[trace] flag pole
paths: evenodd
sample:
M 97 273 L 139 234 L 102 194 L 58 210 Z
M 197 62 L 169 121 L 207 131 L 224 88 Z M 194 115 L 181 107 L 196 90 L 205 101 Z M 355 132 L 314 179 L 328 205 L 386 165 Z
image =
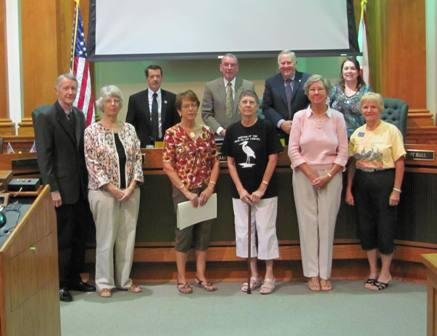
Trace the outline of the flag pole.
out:
M 367 85 L 370 85 L 370 74 L 368 54 L 367 36 L 366 27 L 366 13 L 368 0 L 360 0 L 361 10 L 361 14 L 359 25 L 358 35 L 358 39 L 359 49 L 362 55 L 357 57 L 359 61 L 361 66 L 361 74 L 363 78 Z
M 80 0 L 74 0 L 76 4 L 75 9 L 75 19 L 74 26 L 73 39 L 72 52 L 70 62 L 70 69 L 73 70 L 73 63 L 75 50 L 76 46 L 77 36 L 78 27 L 79 15 L 79 8 Z
M 366 8 L 368 0 L 361 0 L 361 9 L 360 18 L 363 19 L 364 13 L 366 10 Z

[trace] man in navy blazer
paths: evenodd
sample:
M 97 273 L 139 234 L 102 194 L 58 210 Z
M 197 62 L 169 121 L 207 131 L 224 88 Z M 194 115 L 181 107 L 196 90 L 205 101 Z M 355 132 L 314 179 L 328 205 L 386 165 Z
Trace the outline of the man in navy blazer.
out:
M 279 73 L 266 80 L 265 84 L 265 88 L 263 96 L 262 110 L 266 118 L 272 122 L 278 129 L 281 134 L 288 140 L 288 136 L 290 133 L 292 120 L 294 113 L 307 107 L 310 102 L 305 94 L 303 87 L 310 74 L 300 72 L 296 70 L 296 57 L 294 52 L 286 50 L 279 52 L 278 61 Z
M 59 279 L 59 296 L 61 301 L 73 301 L 69 290 L 95 291 L 95 286 L 82 282 L 80 274 L 83 270 L 86 236 L 93 222 L 87 199 L 87 173 L 84 158 L 84 147 L 83 140 L 85 125 L 84 114 L 73 106 L 77 91 L 77 80 L 72 74 L 66 73 L 59 76 L 56 82 L 56 89 L 57 101 L 52 105 L 47 105 L 42 108 L 34 110 L 32 114 L 35 134 L 35 142 L 40 173 L 44 184 L 50 185 L 52 202 L 56 210 L 58 245 Z
M 149 65 L 145 70 L 145 74 L 148 85 L 147 89 L 131 95 L 129 99 L 126 121 L 134 126 L 141 143 L 141 147 L 145 147 L 150 145 L 154 145 L 154 141 L 162 141 L 165 131 L 180 121 L 180 117 L 176 110 L 175 103 L 176 98 L 174 93 L 161 89 L 161 84 L 163 73 L 162 68 L 158 65 Z M 153 98 L 156 93 L 158 116 L 158 134 L 154 135 L 153 132 L 152 120 Z

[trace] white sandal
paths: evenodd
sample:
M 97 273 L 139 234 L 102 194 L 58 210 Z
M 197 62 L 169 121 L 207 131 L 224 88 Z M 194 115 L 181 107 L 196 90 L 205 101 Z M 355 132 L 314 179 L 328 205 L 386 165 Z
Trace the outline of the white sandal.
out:
M 251 291 L 258 289 L 260 286 L 261 288 L 262 283 L 261 279 L 253 277 L 251 277 L 250 280 L 250 287 Z M 247 292 L 249 287 L 247 282 L 244 282 L 242 285 L 240 290 L 245 293 Z
M 265 279 L 262 285 L 259 293 L 265 295 L 270 294 L 274 291 L 276 283 L 275 279 Z

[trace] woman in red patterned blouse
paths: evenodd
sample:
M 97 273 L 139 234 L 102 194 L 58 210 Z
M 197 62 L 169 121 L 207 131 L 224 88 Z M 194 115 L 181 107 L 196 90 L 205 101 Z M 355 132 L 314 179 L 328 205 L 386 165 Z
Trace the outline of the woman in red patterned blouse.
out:
M 199 101 L 194 91 L 188 90 L 178 95 L 176 99 L 176 108 L 181 117 L 181 122 L 167 130 L 164 137 L 163 167 L 173 186 L 173 200 L 176 209 L 178 203 L 189 200 L 194 207 L 204 206 L 212 194 L 219 174 L 219 164 L 213 131 L 207 127 L 196 124 L 196 118 L 199 105 Z M 187 253 L 193 246 L 196 251 L 196 277 L 193 284 L 208 291 L 213 291 L 217 288 L 207 280 L 205 274 L 207 250 L 211 228 L 211 221 L 204 221 L 180 230 L 176 227 L 176 260 L 178 273 L 177 286 L 178 291 L 183 294 L 192 294 L 192 288 L 186 278 L 186 265 Z

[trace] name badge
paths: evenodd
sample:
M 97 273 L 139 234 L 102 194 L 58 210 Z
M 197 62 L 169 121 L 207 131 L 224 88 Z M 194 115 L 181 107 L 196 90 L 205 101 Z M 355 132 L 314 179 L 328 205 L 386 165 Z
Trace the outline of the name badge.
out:
M 364 137 L 365 133 L 366 132 L 358 132 L 357 136 L 360 137 Z

